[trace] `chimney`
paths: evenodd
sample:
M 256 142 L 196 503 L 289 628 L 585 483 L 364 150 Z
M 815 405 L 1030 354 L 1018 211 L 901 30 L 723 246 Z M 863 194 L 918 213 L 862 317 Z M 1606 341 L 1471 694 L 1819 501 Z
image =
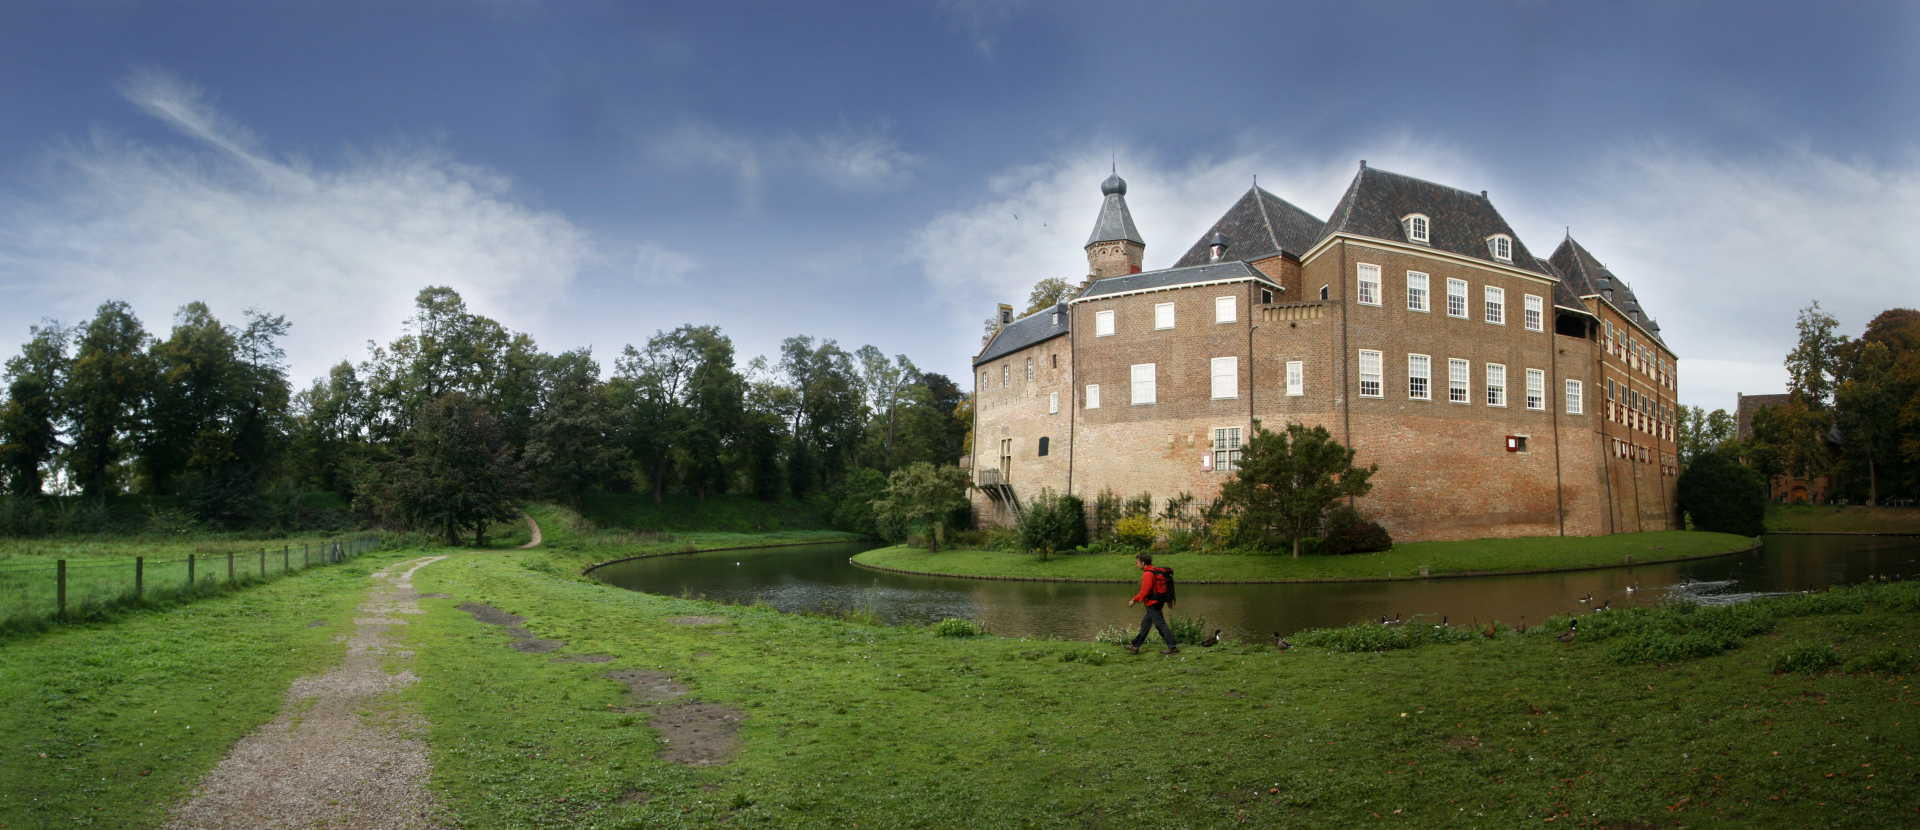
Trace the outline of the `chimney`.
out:
M 1209 262 L 1217 263 L 1223 259 L 1228 248 L 1228 239 L 1217 230 L 1210 241 L 1209 250 Z
M 998 305 L 998 328 L 1004 328 L 1013 321 L 1012 306 L 1008 304 L 1002 303 Z

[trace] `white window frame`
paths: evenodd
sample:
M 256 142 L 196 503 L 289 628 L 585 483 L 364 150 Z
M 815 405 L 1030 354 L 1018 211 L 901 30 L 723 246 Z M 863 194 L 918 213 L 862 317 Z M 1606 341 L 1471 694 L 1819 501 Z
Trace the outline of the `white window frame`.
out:
M 1407 306 L 1410 311 L 1426 313 L 1431 311 L 1430 295 L 1430 276 L 1425 273 L 1413 271 L 1407 271 Z
M 1468 283 L 1464 280 L 1448 278 L 1447 283 L 1447 312 L 1450 317 L 1465 319 L 1470 316 L 1470 308 L 1468 300 Z M 1459 302 L 1456 310 L 1455 300 Z
M 1358 285 L 1356 299 L 1357 304 L 1378 306 L 1382 304 L 1381 293 L 1381 268 L 1377 265 L 1362 263 L 1357 265 L 1357 279 Z
M 1490 254 L 1495 260 L 1506 263 L 1512 263 L 1512 238 L 1504 234 L 1498 234 L 1487 238 Z
M 1156 364 L 1133 364 L 1130 369 L 1131 405 L 1149 405 L 1157 403 L 1157 387 Z
M 1215 298 L 1215 323 L 1232 323 L 1237 321 L 1237 298 L 1233 296 L 1224 296 Z
M 1217 472 L 1226 472 L 1236 467 L 1241 457 L 1243 445 L 1241 426 L 1217 427 L 1212 430 L 1211 450 L 1213 454 L 1213 470 Z
M 1049 414 L 1057 414 L 1059 410 L 1059 392 L 1052 392 L 1049 396 Z
M 1470 361 L 1462 359 L 1449 359 L 1448 364 L 1449 386 L 1449 402 L 1453 403 L 1470 405 L 1472 401 L 1470 378 Z
M 1486 379 L 1485 383 L 1487 405 L 1491 407 L 1507 407 L 1506 384 L 1506 367 L 1502 364 L 1494 364 L 1490 363 L 1485 365 L 1486 371 Z
M 1175 303 L 1159 303 L 1154 306 L 1154 326 L 1155 330 L 1175 329 Z
M 1428 217 L 1422 214 L 1409 214 L 1402 222 L 1408 239 L 1412 242 L 1425 245 L 1430 244 L 1430 227 L 1431 223 Z
M 1373 350 L 1360 350 L 1358 354 L 1360 397 L 1384 398 L 1382 352 Z
M 1567 414 L 1576 415 L 1584 414 L 1583 385 L 1582 380 L 1568 379 L 1565 383 L 1565 390 L 1566 410 Z
M 1003 388 L 1010 387 L 1010 364 L 1003 364 Z
M 1523 317 L 1525 330 L 1539 332 L 1544 331 L 1544 305 L 1542 297 L 1535 295 L 1528 294 L 1523 296 Z
M 1115 335 L 1115 310 L 1103 310 L 1095 312 L 1095 337 L 1111 336 Z
M 1030 382 L 1033 380 L 1034 376 L 1033 358 L 1029 356 L 1026 360 L 1026 380 Z
M 1486 323 L 1498 325 L 1505 325 L 1504 307 L 1505 309 L 1504 289 L 1496 286 L 1484 286 L 1484 299 L 1485 306 L 1483 318 Z
M 1408 354 L 1408 398 L 1416 400 L 1432 400 L 1431 365 L 1431 357 L 1423 354 Z
M 1304 396 L 1304 361 L 1286 361 L 1285 369 L 1286 395 L 1291 396 Z
M 1089 409 L 1100 408 L 1100 384 L 1088 384 L 1085 390 L 1085 408 Z
M 1238 375 L 1237 356 L 1211 358 L 1210 364 L 1211 399 L 1217 400 L 1237 398 L 1237 385 Z
M 1528 368 L 1525 372 L 1525 404 L 1527 409 L 1543 411 L 1547 408 L 1545 396 L 1545 374 L 1543 370 Z

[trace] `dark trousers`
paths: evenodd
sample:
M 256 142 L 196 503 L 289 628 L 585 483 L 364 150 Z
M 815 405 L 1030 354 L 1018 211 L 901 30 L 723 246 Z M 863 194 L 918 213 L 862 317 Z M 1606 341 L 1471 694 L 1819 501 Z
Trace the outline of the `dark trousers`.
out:
M 1145 606 L 1145 613 L 1141 622 L 1139 633 L 1131 644 L 1137 648 L 1145 642 L 1150 629 L 1157 629 L 1163 641 L 1169 649 L 1177 647 L 1173 633 L 1165 619 L 1162 604 L 1156 603 L 1150 603 Z

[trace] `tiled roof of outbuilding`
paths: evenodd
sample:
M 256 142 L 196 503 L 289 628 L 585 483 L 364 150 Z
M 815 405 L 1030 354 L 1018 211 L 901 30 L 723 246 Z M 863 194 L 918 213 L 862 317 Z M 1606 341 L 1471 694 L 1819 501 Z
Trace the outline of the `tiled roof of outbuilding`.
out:
M 1413 244 L 1406 236 L 1401 218 L 1416 213 L 1429 217 L 1429 248 L 1495 263 L 1486 239 L 1503 233 L 1512 239 L 1512 263 L 1499 263 L 1543 274 L 1547 273 L 1485 196 L 1407 176 L 1362 166 L 1316 241 L 1338 232 Z
M 1229 242 L 1227 258 L 1245 261 L 1267 258 L 1283 251 L 1297 255 L 1304 253 L 1318 240 L 1325 225 L 1323 221 L 1302 209 L 1256 186 L 1230 208 L 1175 264 L 1176 268 L 1209 263 L 1211 238 L 1214 232 L 1222 233 Z
M 1271 284 L 1272 280 L 1242 261 L 1228 260 L 1222 262 L 1160 270 L 1107 278 L 1097 281 L 1075 298 L 1075 302 L 1107 295 L 1157 288 L 1168 288 L 1188 284 L 1214 282 L 1254 278 Z
M 1060 304 L 1026 316 L 1007 324 L 987 345 L 985 349 L 973 363 L 977 366 L 1014 352 L 1068 333 L 1070 324 L 1070 315 L 1065 313 L 1064 304 Z M 1056 311 L 1062 312 L 1056 324 L 1053 316 Z

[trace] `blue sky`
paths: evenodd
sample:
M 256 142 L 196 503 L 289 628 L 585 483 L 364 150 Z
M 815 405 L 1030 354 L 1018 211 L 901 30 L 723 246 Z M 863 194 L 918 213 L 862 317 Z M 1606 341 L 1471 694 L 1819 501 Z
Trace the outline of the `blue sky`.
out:
M 128 299 L 155 332 L 184 301 L 203 299 L 228 320 L 253 305 L 289 316 L 294 374 L 304 380 L 397 335 L 419 287 L 450 283 L 477 308 L 555 351 L 589 345 L 607 365 L 622 345 L 686 322 L 721 325 L 747 359 L 798 333 L 906 354 L 924 368 L 965 379 L 983 318 L 1048 275 L 1078 280 L 1108 164 L 1118 163 L 1152 268 L 1168 265 L 1253 182 L 1324 217 L 1359 163 L 1485 191 L 1535 252 L 1548 253 L 1567 229 L 1635 288 L 1681 358 L 1683 403 L 1731 408 L 1734 392 L 1779 392 L 1796 310 L 1817 299 L 1853 334 L 1881 309 L 1919 304 L 1920 128 L 1920 6 L 1912 4 L 1644 3 L 1084 3 L 964 2 L 647 4 L 596 2 L 0 2 L 0 351 L 11 353 L 40 317 L 81 321 L 105 298 Z

